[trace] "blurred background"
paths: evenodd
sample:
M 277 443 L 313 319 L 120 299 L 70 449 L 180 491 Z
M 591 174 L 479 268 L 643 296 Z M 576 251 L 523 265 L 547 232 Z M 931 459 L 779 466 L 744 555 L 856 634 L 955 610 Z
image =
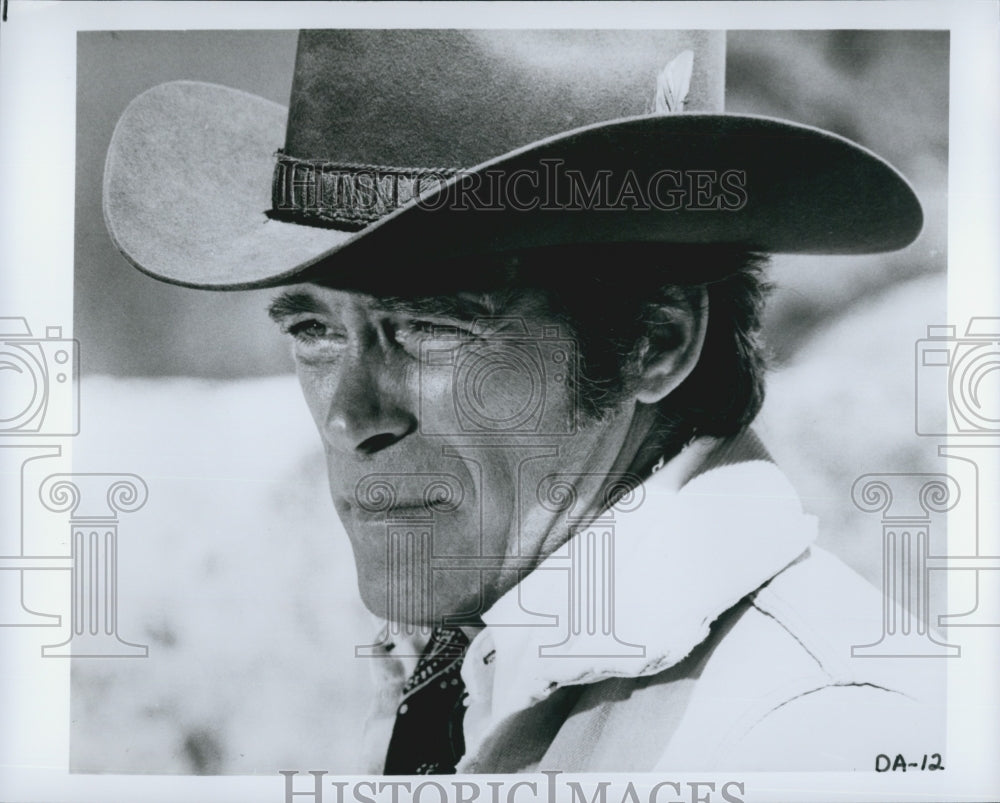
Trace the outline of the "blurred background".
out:
M 134 471 L 150 484 L 150 502 L 121 526 L 119 628 L 122 637 L 151 646 L 148 660 L 84 659 L 73 662 L 71 762 L 75 772 L 271 774 L 282 768 L 321 767 L 337 773 L 353 770 L 368 690 L 366 662 L 352 659 L 355 645 L 371 641 L 372 624 L 357 598 L 352 558 L 327 496 L 322 455 L 294 378 L 287 346 L 265 319 L 271 292 L 205 293 L 161 284 L 128 267 L 110 242 L 101 214 L 101 177 L 107 144 L 118 116 L 133 97 L 157 83 L 181 78 L 217 82 L 287 103 L 294 59 L 295 32 L 83 32 L 78 39 L 75 319 L 81 358 L 81 429 L 72 458 L 78 471 Z M 914 436 L 914 343 L 945 318 L 948 61 L 948 33 L 925 31 L 732 31 L 728 33 L 727 110 L 777 116 L 835 131 L 865 145 L 894 164 L 911 180 L 925 208 L 925 229 L 906 251 L 871 257 L 776 257 L 771 276 L 776 285 L 765 329 L 774 368 L 758 430 L 802 495 L 805 507 L 820 516 L 820 541 L 877 584 L 880 570 L 881 531 L 877 517 L 859 513 L 850 502 L 850 485 L 863 472 L 943 471 L 934 442 Z M 942 589 L 935 587 L 932 611 L 939 609 Z

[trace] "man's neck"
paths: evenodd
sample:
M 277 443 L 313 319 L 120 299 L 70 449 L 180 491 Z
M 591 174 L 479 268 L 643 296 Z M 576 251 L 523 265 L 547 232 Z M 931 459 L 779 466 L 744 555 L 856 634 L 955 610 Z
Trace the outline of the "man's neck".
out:
M 618 457 L 608 473 L 608 478 L 631 476 L 645 482 L 655 469 L 657 485 L 661 490 L 680 491 L 686 484 L 701 474 L 720 466 L 751 461 L 770 461 L 771 457 L 754 432 L 748 429 L 729 438 L 698 437 L 681 448 L 665 452 L 661 446 L 662 440 L 653 437 L 657 423 L 655 419 L 637 416 L 630 427 Z M 469 625 L 460 626 L 470 641 L 485 628 L 485 624 Z M 596 517 L 604 511 L 595 504 L 591 514 Z

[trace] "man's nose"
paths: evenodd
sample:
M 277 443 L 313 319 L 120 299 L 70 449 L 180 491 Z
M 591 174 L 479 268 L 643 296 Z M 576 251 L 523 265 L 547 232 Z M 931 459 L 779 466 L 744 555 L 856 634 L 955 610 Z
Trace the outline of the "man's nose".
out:
M 331 398 L 326 420 L 326 436 L 332 445 L 344 452 L 359 455 L 371 455 L 394 444 L 416 430 L 417 420 L 408 401 L 408 393 L 403 376 L 387 369 L 381 354 L 375 355 L 363 349 L 345 362 Z

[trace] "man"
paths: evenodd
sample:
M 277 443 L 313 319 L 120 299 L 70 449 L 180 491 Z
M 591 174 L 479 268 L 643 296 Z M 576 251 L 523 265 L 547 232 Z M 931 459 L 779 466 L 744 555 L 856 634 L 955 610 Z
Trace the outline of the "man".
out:
M 871 769 L 881 751 L 928 752 L 938 735 L 918 700 L 929 695 L 922 678 L 850 658 L 850 646 L 876 634 L 881 604 L 871 589 L 835 559 L 809 546 L 815 527 L 749 427 L 764 397 L 759 330 L 766 252 L 863 253 L 902 248 L 921 230 L 921 207 L 904 179 L 878 157 L 832 134 L 777 120 L 721 114 L 723 37 L 691 32 L 432 31 L 310 31 L 301 35 L 289 110 L 223 87 L 181 82 L 154 88 L 133 102 L 116 128 L 105 171 L 105 212 L 114 241 L 135 266 L 167 282 L 216 289 L 281 286 L 269 313 L 291 339 L 301 385 L 325 448 L 331 496 L 353 546 L 365 606 L 389 622 L 371 654 L 380 685 L 366 737 L 369 772 L 410 773 L 693 769 Z

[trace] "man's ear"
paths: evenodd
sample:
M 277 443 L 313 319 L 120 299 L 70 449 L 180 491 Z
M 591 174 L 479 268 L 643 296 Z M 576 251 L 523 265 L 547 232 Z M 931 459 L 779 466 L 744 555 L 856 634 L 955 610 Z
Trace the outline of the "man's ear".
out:
M 707 293 L 703 288 L 684 302 L 662 307 L 659 312 L 661 320 L 651 326 L 648 347 L 635 393 L 637 401 L 647 404 L 656 404 L 672 392 L 690 375 L 699 359 L 705 338 L 709 314 Z

